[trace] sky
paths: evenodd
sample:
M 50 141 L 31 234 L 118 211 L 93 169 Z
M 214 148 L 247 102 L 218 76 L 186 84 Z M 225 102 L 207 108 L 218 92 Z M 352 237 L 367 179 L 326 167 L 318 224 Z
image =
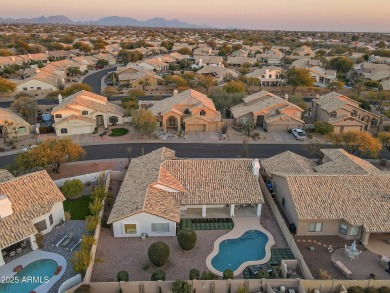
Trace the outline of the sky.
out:
M 222 28 L 229 27 L 237 27 L 251 29 L 282 30 L 333 31 L 356 31 L 379 32 L 390 32 L 390 0 L 384 0 L 279 0 L 194 0 L 111 0 L 107 1 L 93 0 L 67 0 L 63 1 L 49 0 L 0 0 L 0 17 L 5 18 L 29 18 L 54 15 L 64 15 L 73 20 L 94 20 L 108 16 L 124 16 L 142 20 L 158 17 L 169 19 L 177 19 L 194 24 L 205 25 Z

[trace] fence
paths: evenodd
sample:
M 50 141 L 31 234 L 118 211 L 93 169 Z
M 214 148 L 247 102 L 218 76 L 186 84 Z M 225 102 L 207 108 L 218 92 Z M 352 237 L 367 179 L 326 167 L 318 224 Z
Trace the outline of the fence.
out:
M 261 177 L 259 180 L 260 182 L 261 189 L 273 213 L 282 232 L 291 250 L 298 261 L 298 265 L 300 268 L 305 279 L 314 279 L 300 251 L 294 240 L 294 239 L 289 230 L 272 197 L 265 184 Z
M 109 171 L 105 170 L 107 171 L 98 172 L 87 174 L 77 176 L 61 179 L 56 180 L 54 181 L 57 186 L 60 187 L 65 183 L 63 182 L 70 180 L 77 179 L 81 180 L 83 184 L 86 184 L 88 182 L 96 182 L 101 175 L 102 177 L 102 173 L 106 174 L 104 175 L 110 174 L 110 171 Z
M 75 286 L 76 286 L 82 282 L 82 279 L 80 274 L 77 275 L 69 279 L 62 283 L 58 291 L 58 293 L 63 293 L 70 289 L 71 288 Z

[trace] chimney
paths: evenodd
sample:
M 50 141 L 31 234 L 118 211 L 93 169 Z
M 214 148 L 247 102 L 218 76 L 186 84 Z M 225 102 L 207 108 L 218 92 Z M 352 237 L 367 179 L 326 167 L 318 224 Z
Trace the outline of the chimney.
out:
M 288 101 L 289 97 L 287 93 L 284 95 L 284 100 Z
M 158 59 L 158 61 L 160 61 L 161 63 L 162 60 L 160 56 Z
M 321 96 L 317 93 L 315 96 L 315 99 L 319 99 L 320 97 Z
M 1 195 L 0 193 L 0 219 L 3 218 L 4 218 L 13 214 L 12 204 L 8 197 L 5 195 Z
M 201 57 L 199 60 L 199 66 L 202 66 L 203 61 Z
M 259 177 L 260 165 L 259 161 L 258 159 L 254 159 L 252 163 L 252 171 L 254 176 Z
M 59 104 L 61 104 L 63 100 L 62 95 L 60 94 L 58 94 L 58 100 Z
M 15 57 L 13 56 L 12 55 L 11 59 L 14 63 L 15 60 Z
M 176 88 L 173 92 L 173 96 L 179 95 L 178 94 L 178 90 Z

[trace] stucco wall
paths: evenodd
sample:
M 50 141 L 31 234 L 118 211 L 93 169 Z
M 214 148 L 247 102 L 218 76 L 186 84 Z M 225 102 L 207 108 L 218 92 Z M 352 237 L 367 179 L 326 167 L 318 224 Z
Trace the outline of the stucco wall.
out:
M 41 87 L 40 91 L 41 90 L 57 90 L 57 87 L 48 83 L 43 82 L 38 80 L 27 80 L 29 81 L 22 82 L 16 85 L 16 91 L 24 91 L 23 88 L 27 88 L 27 91 L 34 90 L 38 90 L 38 87 Z
M 56 202 L 53 206 L 52 210 L 48 213 L 39 217 L 35 218 L 32 222 L 34 224 L 43 220 L 45 220 L 46 221 L 47 229 L 40 232 L 43 234 L 49 233 L 55 225 L 57 225 L 62 219 L 64 222 L 65 218 L 63 206 L 63 202 L 62 201 L 60 202 Z M 53 219 L 53 223 L 54 224 L 50 225 L 49 218 L 50 214 L 52 214 Z

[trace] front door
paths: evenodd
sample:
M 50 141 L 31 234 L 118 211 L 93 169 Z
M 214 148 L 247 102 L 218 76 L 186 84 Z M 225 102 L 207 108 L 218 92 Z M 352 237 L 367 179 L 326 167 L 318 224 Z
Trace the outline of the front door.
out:
M 97 126 L 104 125 L 104 119 L 103 115 L 97 115 L 96 118 L 96 124 Z

